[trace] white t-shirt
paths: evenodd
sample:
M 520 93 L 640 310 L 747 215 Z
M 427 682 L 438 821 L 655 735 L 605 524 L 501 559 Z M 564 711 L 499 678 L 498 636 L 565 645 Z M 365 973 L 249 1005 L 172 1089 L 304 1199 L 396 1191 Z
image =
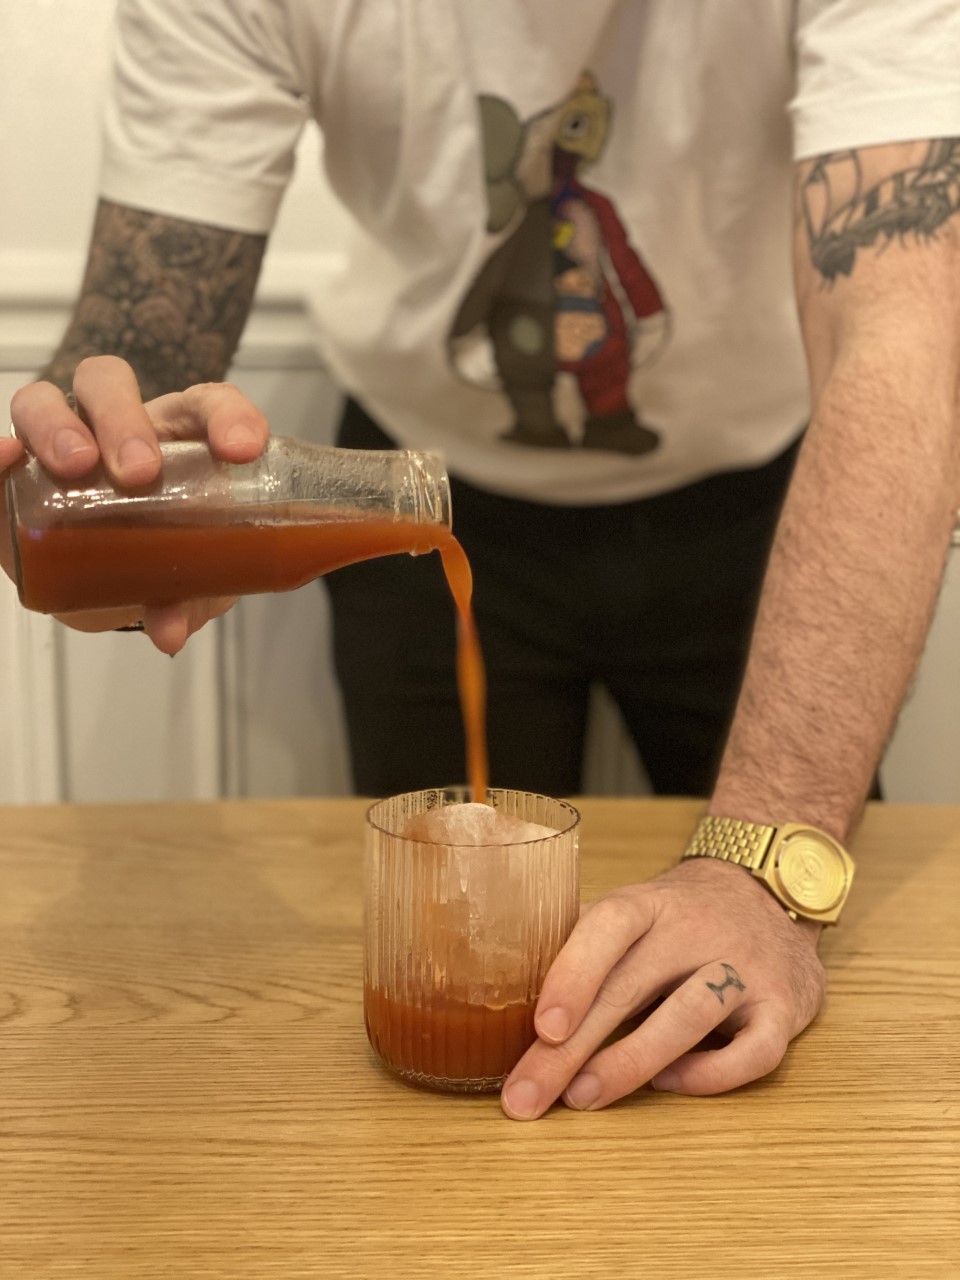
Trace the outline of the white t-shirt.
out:
M 401 444 L 441 450 L 451 471 L 486 489 L 552 503 L 617 502 L 671 488 L 715 471 L 761 464 L 786 446 L 806 421 L 808 393 L 792 288 L 793 159 L 886 142 L 960 136 L 960 5 L 951 0 L 369 0 L 120 0 L 115 85 L 107 110 L 102 195 L 115 202 L 248 232 L 269 231 L 290 174 L 298 133 L 312 115 L 323 129 L 326 176 L 349 215 L 343 242 L 332 245 L 318 209 L 317 246 L 342 251 L 342 264 L 318 303 L 324 354 L 336 378 Z

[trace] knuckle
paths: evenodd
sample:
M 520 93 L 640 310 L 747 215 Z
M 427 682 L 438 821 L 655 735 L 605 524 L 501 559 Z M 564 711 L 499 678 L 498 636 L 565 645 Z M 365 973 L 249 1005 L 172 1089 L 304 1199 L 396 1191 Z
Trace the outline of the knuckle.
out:
M 223 395 L 234 394 L 239 396 L 243 394 L 235 384 L 229 381 L 207 381 L 192 385 L 185 390 L 184 394 L 195 399 L 203 398 L 213 395 Z
M 636 924 L 636 912 L 632 903 L 621 894 L 610 894 L 596 902 L 591 909 L 591 925 L 601 931 L 613 933 L 625 932 Z
M 625 1016 L 632 1011 L 638 996 L 637 979 L 621 961 L 608 975 L 597 994 L 597 1003 L 610 1010 Z
M 650 1063 L 647 1056 L 632 1036 L 626 1036 L 607 1049 L 604 1055 L 604 1066 L 603 1075 L 620 1087 L 626 1082 L 635 1087 L 646 1081 L 651 1075 Z
M 782 1029 L 772 1028 L 765 1033 L 755 1037 L 750 1061 L 750 1065 L 754 1073 L 754 1079 L 772 1072 L 782 1061 L 789 1045 L 789 1037 Z
M 569 1041 L 558 1044 L 548 1044 L 537 1043 L 531 1053 L 536 1052 L 544 1073 L 557 1080 L 567 1080 L 580 1070 L 586 1057 L 583 1048 L 574 1048 Z
M 697 1065 L 698 1069 L 697 1091 L 706 1094 L 715 1094 L 725 1091 L 728 1087 L 728 1082 L 724 1067 L 719 1058 L 719 1053 L 704 1053 Z
M 196 412 L 199 407 L 217 388 L 218 384 L 207 382 L 191 384 L 182 390 L 182 400 L 191 412 Z

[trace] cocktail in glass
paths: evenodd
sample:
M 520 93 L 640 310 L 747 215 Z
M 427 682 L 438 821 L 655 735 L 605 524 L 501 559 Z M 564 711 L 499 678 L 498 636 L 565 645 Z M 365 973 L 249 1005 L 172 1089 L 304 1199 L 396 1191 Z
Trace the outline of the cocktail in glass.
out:
M 579 912 L 578 812 L 568 803 L 531 793 L 493 788 L 487 792 L 489 806 L 468 805 L 452 831 L 436 811 L 465 802 L 470 795 L 458 789 L 432 789 L 397 796 L 373 804 L 367 814 L 365 868 L 365 1019 L 370 1042 L 389 1070 L 410 1082 L 449 1092 L 496 1091 L 535 1037 L 533 1017 L 544 976 L 576 922 Z

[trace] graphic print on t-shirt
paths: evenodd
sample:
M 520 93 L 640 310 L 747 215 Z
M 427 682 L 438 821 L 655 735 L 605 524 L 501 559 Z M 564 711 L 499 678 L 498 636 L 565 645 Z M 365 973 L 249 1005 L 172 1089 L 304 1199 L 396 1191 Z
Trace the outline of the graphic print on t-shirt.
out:
M 659 290 L 632 244 L 612 200 L 592 188 L 581 172 L 600 157 L 609 132 L 611 109 L 591 74 L 584 72 L 572 94 L 558 106 L 525 121 L 500 97 L 480 97 L 479 106 L 484 146 L 489 232 L 511 231 L 486 262 L 460 306 L 450 337 L 451 358 L 459 375 L 474 384 L 501 391 L 510 403 L 514 421 L 502 438 L 521 444 L 564 448 L 573 446 L 642 455 L 656 448 L 660 440 L 630 398 L 630 374 L 666 339 L 668 314 Z M 580 436 L 559 407 L 562 374 L 576 390 L 582 424 Z

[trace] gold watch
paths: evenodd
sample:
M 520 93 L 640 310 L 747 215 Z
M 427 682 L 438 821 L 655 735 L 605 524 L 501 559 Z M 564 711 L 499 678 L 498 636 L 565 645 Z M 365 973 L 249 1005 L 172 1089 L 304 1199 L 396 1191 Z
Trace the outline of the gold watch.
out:
M 838 842 L 819 829 L 803 824 L 762 825 L 730 818 L 708 816 L 701 820 L 683 857 L 711 857 L 738 864 L 760 879 L 785 908 L 792 919 L 807 919 L 823 924 L 835 924 L 849 894 L 855 868 L 852 858 Z

